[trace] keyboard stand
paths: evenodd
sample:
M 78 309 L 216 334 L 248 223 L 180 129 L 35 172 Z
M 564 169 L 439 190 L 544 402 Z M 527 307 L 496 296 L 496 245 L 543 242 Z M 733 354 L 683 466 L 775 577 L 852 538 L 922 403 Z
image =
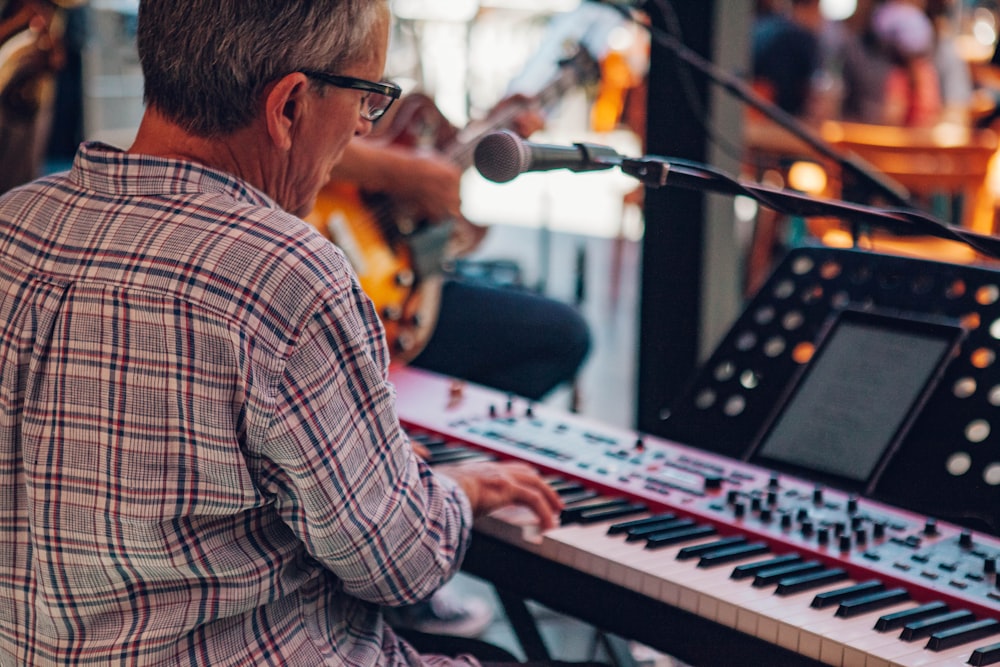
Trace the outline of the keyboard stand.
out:
M 494 587 L 507 618 L 527 660 L 532 661 L 550 661 L 552 657 L 538 628 L 537 622 L 527 605 L 524 598 L 499 587 Z M 595 633 L 592 653 L 595 654 L 599 645 L 608 656 L 608 661 L 615 667 L 637 667 L 637 663 L 630 653 L 627 641 L 615 635 L 611 635 L 595 629 Z
M 533 615 L 527 606 L 523 597 L 509 592 L 505 587 L 495 586 L 495 590 L 502 605 L 508 620 L 527 660 L 532 661 L 551 661 L 551 655 L 540 633 Z

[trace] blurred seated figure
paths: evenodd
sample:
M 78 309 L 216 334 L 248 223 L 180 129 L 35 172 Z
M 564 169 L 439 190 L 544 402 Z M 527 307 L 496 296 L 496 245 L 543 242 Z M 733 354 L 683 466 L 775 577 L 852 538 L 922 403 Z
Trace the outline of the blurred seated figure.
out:
M 790 8 L 787 12 L 776 8 L 759 14 L 753 31 L 752 50 L 753 79 L 756 90 L 783 110 L 794 116 L 803 117 L 812 116 L 814 86 L 822 67 L 820 40 L 819 35 L 824 22 L 819 5 L 819 0 L 791 0 Z
M 940 120 L 942 108 L 940 81 L 932 56 L 935 44 L 934 27 L 922 7 L 923 3 L 906 0 L 886 0 L 872 9 L 870 17 L 864 16 L 860 30 L 856 33 L 847 33 L 840 47 L 844 93 L 842 116 L 844 120 L 863 123 L 902 126 L 928 126 Z

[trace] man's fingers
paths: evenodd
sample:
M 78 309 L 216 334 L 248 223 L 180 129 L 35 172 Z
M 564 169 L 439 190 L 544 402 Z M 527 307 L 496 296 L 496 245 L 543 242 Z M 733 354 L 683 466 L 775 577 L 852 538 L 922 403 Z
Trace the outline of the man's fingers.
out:
M 426 446 L 421 443 L 411 440 L 411 445 L 413 449 L 417 456 L 424 460 L 429 460 L 431 456 L 431 452 Z
M 505 506 L 516 505 L 527 507 L 538 517 L 542 528 L 547 529 L 556 525 L 558 513 L 563 506 L 560 497 L 541 477 L 537 470 L 524 462 L 494 462 L 465 464 L 440 467 L 439 472 L 448 475 L 460 483 L 469 498 L 476 516 L 486 514 Z

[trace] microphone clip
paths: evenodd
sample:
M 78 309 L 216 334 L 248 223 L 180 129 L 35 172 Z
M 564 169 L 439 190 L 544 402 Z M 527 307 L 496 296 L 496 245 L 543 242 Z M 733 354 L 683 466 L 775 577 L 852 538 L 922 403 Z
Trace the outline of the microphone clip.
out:
M 604 170 L 619 166 L 623 158 L 617 151 L 606 145 L 577 142 L 572 145 L 580 151 L 583 159 L 579 164 L 565 167 L 571 171 L 578 172 Z
M 637 179 L 644 185 L 648 187 L 658 188 L 666 186 L 671 169 L 671 165 L 668 161 L 660 159 L 638 158 L 622 158 L 618 165 L 622 173 Z

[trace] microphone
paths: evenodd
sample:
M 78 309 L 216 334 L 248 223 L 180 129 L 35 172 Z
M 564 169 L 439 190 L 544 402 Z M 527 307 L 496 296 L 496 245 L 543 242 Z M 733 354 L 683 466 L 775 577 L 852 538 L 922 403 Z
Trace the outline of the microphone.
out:
M 482 176 L 493 182 L 504 183 L 512 180 L 520 174 L 531 171 L 545 171 L 557 169 L 568 169 L 575 172 L 602 170 L 621 165 L 622 157 L 612 148 L 593 144 L 577 143 L 571 147 L 532 143 L 509 131 L 499 131 L 487 135 L 477 145 L 474 152 L 475 166 Z

